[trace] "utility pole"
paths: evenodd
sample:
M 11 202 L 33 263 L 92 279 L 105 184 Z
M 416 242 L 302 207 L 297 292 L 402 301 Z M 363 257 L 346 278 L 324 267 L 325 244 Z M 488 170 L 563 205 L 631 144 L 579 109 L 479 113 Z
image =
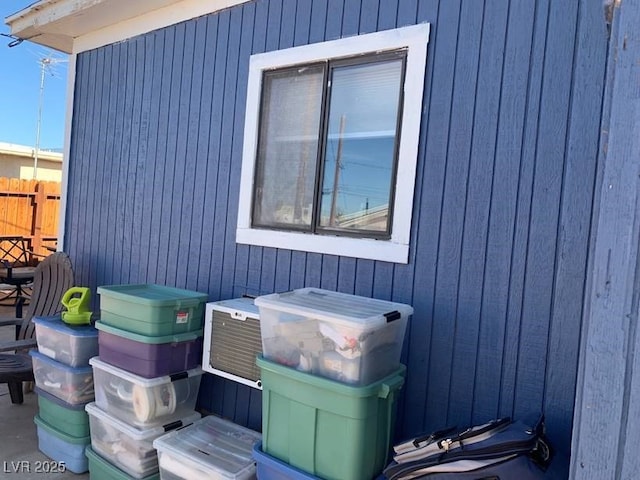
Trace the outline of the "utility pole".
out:
M 340 170 L 342 167 L 341 159 L 343 146 L 343 139 L 346 119 L 346 115 L 342 114 L 340 118 L 339 134 L 336 158 L 336 163 L 334 172 L 333 189 L 331 199 L 329 223 L 329 226 L 334 227 L 336 226 L 337 210 L 338 188 L 339 184 Z

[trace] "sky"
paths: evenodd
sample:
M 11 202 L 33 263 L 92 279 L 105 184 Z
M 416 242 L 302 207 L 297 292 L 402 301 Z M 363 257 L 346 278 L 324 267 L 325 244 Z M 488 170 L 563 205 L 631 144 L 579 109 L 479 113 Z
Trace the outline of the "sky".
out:
M 27 41 L 11 48 L 7 46 L 11 39 L 0 35 L 0 143 L 10 143 L 34 147 L 36 143 L 38 119 L 40 117 L 40 149 L 62 149 L 64 141 L 68 55 Z M 34 3 L 36 0 L 0 0 L 0 33 L 9 34 L 10 30 L 5 22 L 6 18 Z M 41 63 L 42 59 L 51 59 L 48 67 L 44 69 L 44 86 L 40 95 L 41 76 L 42 72 Z M 42 110 L 39 116 L 40 97 L 42 100 Z

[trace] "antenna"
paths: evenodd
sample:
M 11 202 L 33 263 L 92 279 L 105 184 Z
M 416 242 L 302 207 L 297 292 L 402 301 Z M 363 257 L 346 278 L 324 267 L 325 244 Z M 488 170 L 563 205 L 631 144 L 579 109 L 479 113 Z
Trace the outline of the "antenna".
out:
M 51 71 L 52 64 L 63 63 L 67 61 L 66 59 L 54 58 L 51 55 L 40 58 L 39 60 L 41 72 L 40 73 L 40 83 L 39 98 L 37 119 L 36 132 L 36 137 L 34 149 L 34 158 L 33 179 L 36 179 L 37 175 L 38 162 L 41 124 L 42 110 L 44 91 L 44 85 L 45 71 L 47 70 Z

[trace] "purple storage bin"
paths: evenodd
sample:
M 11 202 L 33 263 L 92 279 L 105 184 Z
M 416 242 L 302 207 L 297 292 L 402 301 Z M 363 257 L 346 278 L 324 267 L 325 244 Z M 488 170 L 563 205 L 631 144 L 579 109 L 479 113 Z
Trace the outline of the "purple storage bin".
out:
M 99 355 L 100 359 L 112 365 L 145 378 L 153 378 L 172 374 L 192 369 L 200 365 L 202 350 L 202 329 L 182 334 L 154 337 L 137 334 L 108 325 L 102 323 L 98 321 L 95 325 L 98 330 Z

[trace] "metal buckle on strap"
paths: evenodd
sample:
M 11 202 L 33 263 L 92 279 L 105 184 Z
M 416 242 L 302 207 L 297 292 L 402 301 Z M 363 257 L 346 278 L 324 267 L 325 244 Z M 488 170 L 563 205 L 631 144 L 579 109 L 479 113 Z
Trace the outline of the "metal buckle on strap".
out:
M 457 429 L 457 426 L 453 426 L 445 429 L 436 431 L 427 436 L 419 437 L 413 440 L 413 444 L 415 448 L 419 448 L 423 446 L 427 445 L 435 441 L 452 432 Z
M 450 439 L 445 439 L 439 442 L 439 447 L 445 451 L 446 452 L 448 452 L 451 445 L 452 445 L 453 441 L 453 440 L 449 438 Z

